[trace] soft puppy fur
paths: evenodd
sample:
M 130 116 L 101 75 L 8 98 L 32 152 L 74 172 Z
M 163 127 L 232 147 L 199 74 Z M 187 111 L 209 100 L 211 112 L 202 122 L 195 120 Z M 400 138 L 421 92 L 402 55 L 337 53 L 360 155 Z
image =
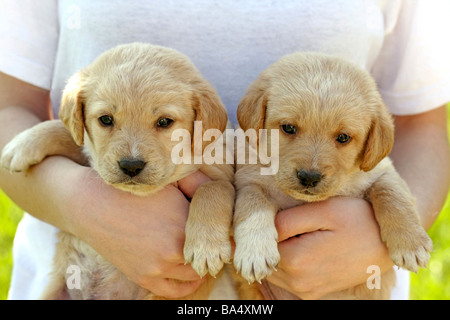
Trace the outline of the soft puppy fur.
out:
M 353 64 L 332 56 L 313 53 L 296 53 L 282 58 L 267 69 L 250 85 L 238 108 L 238 120 L 242 129 L 267 129 L 269 137 L 272 129 L 279 130 L 279 146 L 268 146 L 267 150 L 279 151 L 279 171 L 273 175 L 259 175 L 262 164 L 248 165 L 238 165 L 235 177 L 237 195 L 234 218 L 234 237 L 236 244 L 234 264 L 246 282 L 261 281 L 274 270 L 280 259 L 277 247 L 277 232 L 274 222 L 276 212 L 307 202 L 321 201 L 336 196 L 361 197 L 371 202 L 380 227 L 381 237 L 388 249 L 392 260 L 397 266 L 416 272 L 419 267 L 426 267 L 432 247 L 432 242 L 420 223 L 414 200 L 406 184 L 398 174 L 387 156 L 393 145 L 394 133 L 393 122 L 377 90 L 376 84 L 369 74 Z M 324 297 L 332 299 L 388 299 L 395 277 L 392 270 L 381 276 L 381 290 L 369 290 L 365 284 Z M 244 298 L 263 298 L 257 286 L 241 284 Z
M 193 138 L 194 121 L 202 121 L 203 130 L 214 128 L 223 132 L 227 124 L 227 114 L 215 90 L 201 75 L 187 57 L 172 49 L 140 43 L 120 45 L 102 54 L 91 64 L 70 78 L 63 94 L 60 113 L 60 119 L 44 122 L 18 135 L 3 149 L 2 166 L 12 171 L 23 171 L 51 155 L 65 155 L 80 163 L 88 163 L 106 183 L 124 191 L 143 196 L 154 193 L 199 169 L 209 176 L 213 181 L 203 184 L 196 192 L 191 202 L 186 229 L 186 240 L 184 250 L 186 259 L 201 276 L 210 273 L 207 280 L 198 291 L 184 299 L 206 299 L 213 287 L 213 276 L 218 275 L 224 264 L 231 259 L 230 233 L 235 193 L 232 185 L 234 170 L 233 165 L 224 165 L 175 164 L 171 159 L 172 148 L 180 142 L 171 140 L 172 132 L 177 129 L 187 130 Z M 44 299 L 155 299 L 151 293 L 137 286 L 84 242 L 65 232 L 61 231 L 50 284 L 43 295 Z M 81 268 L 81 290 L 66 288 L 67 269 L 71 264 Z M 81 156 L 81 147 L 86 157 Z

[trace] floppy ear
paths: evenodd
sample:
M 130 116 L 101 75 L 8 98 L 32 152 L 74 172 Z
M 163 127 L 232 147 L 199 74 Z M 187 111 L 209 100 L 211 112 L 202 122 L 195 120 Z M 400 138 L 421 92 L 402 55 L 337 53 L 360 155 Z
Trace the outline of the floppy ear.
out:
M 253 85 L 247 92 L 241 100 L 238 106 L 237 111 L 237 116 L 238 122 L 241 128 L 245 131 L 251 128 L 256 130 L 263 129 L 264 125 L 265 116 L 267 100 L 265 93 L 265 91 Z
M 382 107 L 378 108 L 378 115 L 372 119 L 372 123 L 368 135 L 363 155 L 362 163 L 360 165 L 361 170 L 365 171 L 369 171 L 375 167 L 381 160 L 389 154 L 393 146 L 394 140 L 394 127 L 392 118 L 383 104 Z
M 226 128 L 228 119 L 226 111 L 219 97 L 215 91 L 211 88 L 205 86 L 194 95 L 194 110 L 196 114 L 196 121 L 202 121 L 202 126 L 203 130 L 213 129 L 217 129 L 223 132 Z
M 70 78 L 63 92 L 59 114 L 60 118 L 66 127 L 70 132 L 76 144 L 80 146 L 83 145 L 84 135 L 84 100 L 83 93 L 85 75 L 81 72 L 79 72 Z

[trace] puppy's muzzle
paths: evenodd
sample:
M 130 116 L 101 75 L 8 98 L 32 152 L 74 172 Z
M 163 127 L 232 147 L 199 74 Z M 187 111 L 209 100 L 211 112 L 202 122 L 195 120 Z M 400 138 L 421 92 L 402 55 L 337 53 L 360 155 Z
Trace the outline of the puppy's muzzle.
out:
M 121 159 L 119 162 L 119 166 L 122 172 L 131 177 L 137 176 L 143 169 L 147 163 L 141 160 L 131 159 Z
M 297 176 L 300 181 L 301 185 L 308 188 L 316 187 L 319 182 L 321 181 L 322 177 L 322 176 L 321 172 L 313 170 L 307 170 L 301 169 L 297 171 Z

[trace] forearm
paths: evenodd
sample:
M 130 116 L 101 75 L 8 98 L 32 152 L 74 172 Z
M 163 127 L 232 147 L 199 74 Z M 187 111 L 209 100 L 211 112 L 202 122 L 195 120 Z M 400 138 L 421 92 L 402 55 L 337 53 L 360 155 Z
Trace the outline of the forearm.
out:
M 430 227 L 437 217 L 445 201 L 450 183 L 450 155 L 448 138 L 446 128 L 446 113 L 445 106 L 420 115 L 396 117 L 395 121 L 396 125 L 396 140 L 391 155 L 395 166 L 403 179 L 405 179 L 417 201 L 418 210 L 421 218 L 422 224 L 427 230 Z
M 16 107 L 10 106 L 12 107 L 0 108 L 0 150 L 15 136 L 19 133 L 37 124 L 42 121 L 39 117 L 31 112 L 27 108 Z
M 11 173 L 6 170 L 0 170 L 0 188 L 17 204 L 23 209 L 37 218 L 68 231 L 69 227 L 68 218 L 63 215 L 68 210 L 61 210 L 61 204 L 67 204 L 71 197 L 70 192 L 71 185 L 67 183 L 76 177 L 72 176 L 79 166 L 68 159 L 61 157 L 53 157 L 47 159 L 40 164 L 25 173 Z M 0 150 L 17 134 L 26 129 L 40 122 L 42 120 L 27 109 L 18 107 L 7 107 L 0 110 Z
M 75 226 L 73 223 L 75 217 L 71 215 L 75 210 L 74 205 L 78 204 L 74 202 L 75 194 L 79 196 L 83 189 L 75 191 L 74 182 L 80 178 L 76 172 L 78 172 L 76 167 L 83 168 L 67 158 L 61 157 L 50 157 L 40 164 L 35 166 L 26 173 L 10 173 L 5 170 L 1 170 L 0 174 L 1 188 L 18 206 L 35 217 L 68 232 L 73 232 Z

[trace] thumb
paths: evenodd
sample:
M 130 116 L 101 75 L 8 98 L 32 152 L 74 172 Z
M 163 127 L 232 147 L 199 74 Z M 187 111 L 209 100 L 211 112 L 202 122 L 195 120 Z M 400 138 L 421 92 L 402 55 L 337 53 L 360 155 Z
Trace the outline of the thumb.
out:
M 280 242 L 295 236 L 320 230 L 328 230 L 327 223 L 326 224 L 327 219 L 323 219 L 323 215 L 320 213 L 324 211 L 323 203 L 309 203 L 278 212 L 275 219 L 276 226 L 278 233 L 278 241 Z
M 197 171 L 178 181 L 178 185 L 179 189 L 183 192 L 183 194 L 189 198 L 192 198 L 195 192 L 202 184 L 212 180 L 210 178 L 200 171 Z

